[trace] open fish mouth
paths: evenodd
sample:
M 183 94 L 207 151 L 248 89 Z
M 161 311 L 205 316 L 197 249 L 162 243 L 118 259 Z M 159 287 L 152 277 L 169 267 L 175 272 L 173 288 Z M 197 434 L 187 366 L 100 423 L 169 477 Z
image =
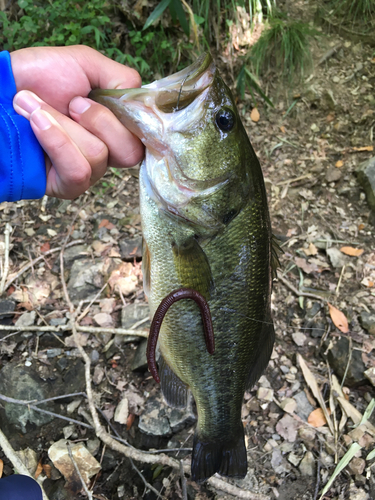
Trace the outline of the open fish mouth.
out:
M 95 90 L 90 93 L 89 97 L 107 106 L 130 131 L 140 138 L 146 147 L 146 156 L 144 164 L 147 172 L 149 194 L 160 207 L 176 215 L 193 199 L 199 197 L 205 198 L 223 187 L 228 182 L 228 174 L 211 179 L 194 179 L 185 174 L 182 164 L 175 152 L 175 143 L 171 139 L 173 134 L 183 136 L 185 131 L 198 130 L 207 110 L 206 98 L 216 75 L 216 68 L 211 56 L 208 52 L 198 58 L 196 62 L 179 72 L 139 88 L 122 90 Z

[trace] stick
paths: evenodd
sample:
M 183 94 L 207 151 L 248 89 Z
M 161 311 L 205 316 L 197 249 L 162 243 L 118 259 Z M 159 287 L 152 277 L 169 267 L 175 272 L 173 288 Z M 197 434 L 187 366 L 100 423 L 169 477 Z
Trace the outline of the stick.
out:
M 75 324 L 76 331 L 96 334 L 107 333 L 125 335 L 139 336 L 144 338 L 148 337 L 148 330 L 133 330 L 132 327 L 130 329 L 114 328 L 106 328 L 98 327 L 82 326 Z M 40 332 L 48 332 L 55 333 L 69 331 L 74 330 L 71 324 L 67 325 L 53 326 L 16 326 L 0 325 L 0 331 L 11 331 L 18 333 L 24 331 L 33 332 L 31 331 Z M 3 341 L 11 335 L 8 335 L 0 340 L 0 342 Z
M 5 290 L 5 284 L 7 276 L 9 272 L 9 260 L 10 236 L 12 229 L 11 225 L 7 222 L 5 227 L 4 236 L 5 240 L 4 259 L 4 263 L 3 274 L 0 286 L 0 295 L 2 295 Z
M 279 273 L 278 274 L 278 279 L 285 285 L 293 292 L 298 296 L 305 297 L 313 298 L 317 300 L 320 300 L 326 302 L 328 300 L 323 297 L 310 293 L 306 292 L 302 292 L 300 291 L 296 288 L 284 277 Z
M 79 468 L 74 458 L 69 441 L 66 441 L 69 456 L 73 464 L 75 470 L 78 476 L 81 481 L 83 488 L 89 500 L 92 500 L 92 494 L 88 489 L 79 469 Z

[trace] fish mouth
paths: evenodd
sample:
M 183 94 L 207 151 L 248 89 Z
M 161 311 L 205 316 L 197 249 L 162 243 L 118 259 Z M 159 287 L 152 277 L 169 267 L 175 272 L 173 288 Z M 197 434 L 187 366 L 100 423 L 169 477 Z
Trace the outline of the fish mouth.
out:
M 189 130 L 198 124 L 206 111 L 206 98 L 215 78 L 216 70 L 211 54 L 205 53 L 190 66 L 174 74 L 138 88 L 109 90 L 93 90 L 88 97 L 107 106 L 130 131 L 140 138 L 146 147 L 146 157 L 144 162 L 148 179 L 149 193 L 159 207 L 176 215 L 194 198 L 208 196 L 225 185 L 228 180 L 227 175 L 212 179 L 192 179 L 186 175 L 174 152 L 174 145 L 169 142 L 169 134 Z

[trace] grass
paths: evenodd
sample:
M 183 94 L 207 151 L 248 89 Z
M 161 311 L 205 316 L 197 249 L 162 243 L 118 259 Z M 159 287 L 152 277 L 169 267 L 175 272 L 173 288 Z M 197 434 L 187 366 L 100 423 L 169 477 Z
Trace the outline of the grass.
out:
M 250 50 L 249 57 L 251 63 L 257 75 L 264 75 L 271 72 L 290 82 L 301 80 L 311 66 L 312 62 L 310 47 L 310 42 L 311 38 L 317 36 L 318 32 L 305 23 L 293 21 L 280 17 L 271 17 L 268 25 L 259 39 Z
M 342 16 L 345 20 L 360 21 L 369 21 L 370 19 L 375 17 L 375 0 L 330 0 L 330 4 L 332 7 L 336 16 Z

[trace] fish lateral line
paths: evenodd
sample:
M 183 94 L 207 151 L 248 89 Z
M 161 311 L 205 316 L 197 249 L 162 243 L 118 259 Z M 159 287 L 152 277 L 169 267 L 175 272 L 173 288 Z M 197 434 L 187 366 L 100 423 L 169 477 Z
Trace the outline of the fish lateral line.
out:
M 156 347 L 162 322 L 168 310 L 174 303 L 184 299 L 191 299 L 196 302 L 200 310 L 203 323 L 206 347 L 209 354 L 213 355 L 215 350 L 214 330 L 213 329 L 212 319 L 208 303 L 204 297 L 200 293 L 193 289 L 189 288 L 182 288 L 175 290 L 162 299 L 155 313 L 151 324 L 147 346 L 147 361 L 149 370 L 154 379 L 158 384 L 160 381 L 156 364 Z

